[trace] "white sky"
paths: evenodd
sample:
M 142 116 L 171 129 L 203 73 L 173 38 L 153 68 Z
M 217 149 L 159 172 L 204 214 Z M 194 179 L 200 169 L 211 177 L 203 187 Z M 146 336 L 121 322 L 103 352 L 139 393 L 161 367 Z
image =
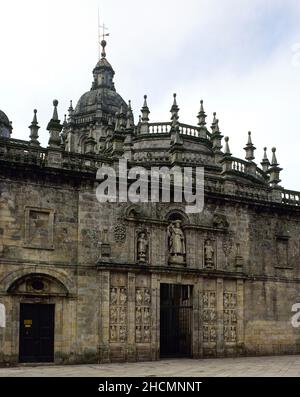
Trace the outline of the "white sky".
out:
M 223 134 L 230 136 L 230 147 L 233 155 L 244 158 L 243 148 L 246 143 L 248 130 L 252 130 L 253 142 L 257 148 L 256 161 L 261 162 L 264 145 L 270 149 L 276 145 L 278 159 L 284 170 L 282 174 L 284 188 L 299 190 L 298 170 L 300 163 L 299 115 L 300 81 L 300 0 L 150 0 L 26 0 L 0 1 L 0 47 L 1 53 L 0 76 L 0 107 L 13 122 L 13 134 L 15 138 L 28 139 L 33 109 L 37 107 L 41 142 L 46 146 L 48 138 L 47 124 L 52 114 L 52 99 L 59 99 L 59 114 L 62 121 L 72 98 L 75 106 L 80 96 L 91 88 L 92 71 L 98 59 L 97 34 L 97 10 L 99 5 L 101 18 L 110 29 L 107 51 L 107 57 L 116 72 L 115 80 L 116 88 L 125 100 L 131 99 L 137 120 L 144 93 L 148 94 L 151 121 L 169 121 L 173 92 L 177 93 L 181 122 L 196 124 L 199 107 L 199 99 L 203 98 L 210 127 L 213 111 L 217 112 Z

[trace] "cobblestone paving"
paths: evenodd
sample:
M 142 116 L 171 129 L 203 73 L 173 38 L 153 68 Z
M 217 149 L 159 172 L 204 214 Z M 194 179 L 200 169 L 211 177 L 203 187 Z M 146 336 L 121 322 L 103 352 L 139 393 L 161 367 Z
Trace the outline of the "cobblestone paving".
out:
M 52 365 L 30 366 L 21 366 L 9 368 L 0 368 L 0 377 L 28 377 L 32 376 L 45 377 L 107 377 L 136 376 L 140 377 L 147 376 L 171 376 L 208 377 L 252 376 L 257 377 L 284 377 L 288 376 L 295 377 L 300 377 L 300 355 L 293 356 L 278 356 L 218 359 L 205 359 L 199 360 L 185 359 L 163 360 L 156 362 L 147 362 L 115 364 L 93 365 L 57 366 Z

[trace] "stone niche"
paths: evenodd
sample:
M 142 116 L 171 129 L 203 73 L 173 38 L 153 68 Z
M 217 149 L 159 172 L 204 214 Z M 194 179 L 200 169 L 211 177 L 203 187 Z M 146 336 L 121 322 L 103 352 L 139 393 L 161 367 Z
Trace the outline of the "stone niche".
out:
M 25 229 L 24 248 L 31 248 L 49 250 L 54 250 L 54 238 L 53 234 L 54 230 L 54 210 L 50 209 L 46 209 L 30 207 L 25 207 Z

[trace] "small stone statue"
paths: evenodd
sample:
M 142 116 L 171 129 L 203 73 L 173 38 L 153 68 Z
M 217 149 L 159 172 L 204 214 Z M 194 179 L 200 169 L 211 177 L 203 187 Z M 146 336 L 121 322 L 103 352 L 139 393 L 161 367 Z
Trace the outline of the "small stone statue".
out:
M 136 329 L 136 341 L 137 343 L 141 342 L 142 338 L 142 331 L 141 326 L 137 326 Z
M 140 289 L 137 289 L 136 292 L 136 303 L 137 305 L 141 305 L 143 301 L 143 297 L 142 292 Z
M 150 342 L 150 328 L 151 327 L 148 326 L 144 327 L 144 342 Z
M 143 231 L 139 234 L 137 242 L 137 258 L 139 262 L 147 262 L 148 252 L 148 243 L 147 234 Z
M 126 327 L 122 326 L 119 329 L 119 336 L 120 342 L 125 342 L 126 340 L 127 333 L 126 331 Z
M 150 321 L 150 309 L 148 308 L 144 308 L 144 323 L 148 324 Z
M 126 290 L 125 288 L 121 288 L 120 291 L 120 304 L 123 305 L 127 302 L 127 295 Z
M 204 250 L 205 263 L 205 267 L 212 268 L 214 267 L 214 248 L 213 248 L 211 240 L 207 239 L 205 243 Z
M 110 297 L 110 302 L 112 305 L 117 304 L 117 292 L 116 288 L 112 288 L 111 290 Z
M 117 321 L 117 311 L 115 307 L 112 307 L 111 310 L 110 315 L 111 323 L 116 323 Z
M 111 341 L 116 341 L 117 337 L 117 330 L 116 326 L 111 326 L 110 331 L 110 337 Z
M 145 289 L 144 294 L 144 304 L 146 305 L 150 305 L 151 301 L 151 294 L 149 289 Z
M 121 307 L 119 310 L 119 317 L 120 323 L 125 323 L 126 321 L 126 311 L 124 307 Z
M 185 261 L 185 256 L 186 252 L 185 245 L 185 237 L 183 231 L 181 227 L 181 222 L 180 220 L 176 220 L 171 223 L 168 227 L 168 245 L 170 256 L 170 262 L 175 263 L 184 263 Z
M 142 311 L 141 307 L 137 307 L 136 310 L 136 323 L 138 323 L 138 324 L 142 322 Z

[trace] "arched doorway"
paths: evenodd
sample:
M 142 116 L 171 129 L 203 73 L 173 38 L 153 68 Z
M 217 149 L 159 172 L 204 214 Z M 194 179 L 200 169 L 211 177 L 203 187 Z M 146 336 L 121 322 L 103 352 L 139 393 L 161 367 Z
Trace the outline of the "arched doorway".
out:
M 57 330 L 61 328 L 60 324 L 56 324 L 56 319 L 58 311 L 57 306 L 61 307 L 69 293 L 67 287 L 60 281 L 56 278 L 48 274 L 40 273 L 30 273 L 14 279 L 7 290 L 7 294 L 11 296 L 15 313 L 14 317 L 18 324 L 18 333 L 16 337 L 18 344 L 17 350 L 18 357 L 18 361 L 22 363 L 28 362 L 33 363 L 50 362 L 54 362 L 55 358 L 55 336 Z M 62 319 L 57 319 L 60 323 Z

